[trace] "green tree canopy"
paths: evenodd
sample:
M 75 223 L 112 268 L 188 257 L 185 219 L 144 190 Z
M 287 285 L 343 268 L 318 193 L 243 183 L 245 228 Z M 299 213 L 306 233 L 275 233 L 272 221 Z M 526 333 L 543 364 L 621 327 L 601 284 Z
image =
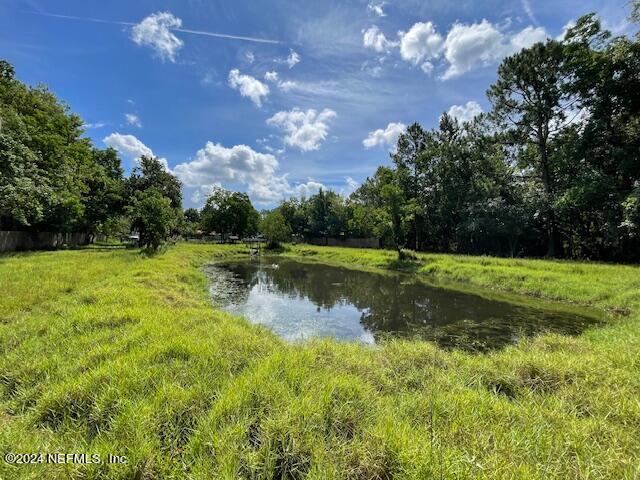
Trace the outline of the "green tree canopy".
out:
M 132 203 L 128 208 L 128 212 L 131 219 L 132 228 L 140 234 L 140 246 L 153 250 L 157 250 L 167 241 L 176 222 L 176 215 L 170 199 L 154 188 L 150 188 L 143 191 L 138 191 L 133 199 Z
M 287 224 L 284 217 L 279 209 L 275 209 L 265 215 L 260 224 L 260 230 L 269 244 L 267 245 L 271 247 L 276 247 L 290 238 L 291 232 L 291 228 Z
M 239 192 L 233 192 L 216 186 L 208 198 L 204 207 L 201 213 L 201 223 L 204 229 L 208 232 L 216 232 L 225 235 L 235 235 L 242 236 L 255 234 L 258 230 L 259 219 L 259 215 L 257 211 L 253 206 L 247 194 Z

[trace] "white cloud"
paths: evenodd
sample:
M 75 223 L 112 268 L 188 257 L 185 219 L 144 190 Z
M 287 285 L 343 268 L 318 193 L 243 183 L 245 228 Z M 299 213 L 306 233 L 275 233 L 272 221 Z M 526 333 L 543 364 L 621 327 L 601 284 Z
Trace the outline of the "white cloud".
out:
M 296 196 L 301 197 L 307 198 L 319 192 L 320 189 L 327 190 L 326 186 L 321 183 L 311 179 L 310 178 L 307 182 L 298 184 L 293 187 L 292 190 Z
M 204 203 L 213 186 L 220 186 L 226 183 L 246 186 L 247 190 L 253 201 L 264 204 L 274 203 L 288 196 L 308 196 L 316 192 L 324 185 L 310 179 L 308 182 L 291 185 L 287 179 L 287 175 L 278 175 L 279 162 L 274 155 L 258 152 L 245 145 L 237 145 L 230 148 L 208 141 L 203 148 L 197 151 L 194 159 L 177 165 L 174 169 L 175 175 L 182 181 L 185 186 L 196 189 L 191 198 L 195 203 Z
M 469 101 L 462 105 L 452 105 L 448 111 L 449 116 L 455 118 L 462 123 L 471 121 L 476 116 L 482 113 L 484 111 L 477 101 Z
M 219 144 L 207 142 L 203 149 L 198 150 L 193 160 L 178 165 L 174 168 L 174 172 L 185 185 L 190 187 L 214 184 L 218 182 L 250 183 L 253 178 L 268 177 L 273 176 L 278 165 L 278 161 L 273 155 L 255 152 L 251 147 L 244 145 L 237 145 L 231 148 L 227 148 Z
M 111 134 L 103 139 L 103 141 L 106 145 L 115 149 L 121 154 L 131 158 L 136 159 L 142 156 L 153 156 L 153 151 L 137 138 L 132 135 L 124 135 L 116 132 Z
M 261 106 L 263 97 L 267 97 L 269 93 L 269 87 L 257 79 L 248 75 L 240 74 L 239 69 L 234 69 L 229 72 L 228 79 L 230 87 L 239 91 L 241 96 L 250 98 L 255 105 L 259 107 Z
M 291 48 L 287 57 L 283 59 L 284 58 L 277 58 L 273 60 L 275 63 L 288 65 L 289 69 L 293 68 L 295 65 L 301 61 L 300 55 Z
M 420 67 L 421 69 L 425 74 L 430 75 L 432 72 L 434 68 L 434 64 L 432 62 L 428 61 L 425 61 Z
M 299 63 L 301 59 L 299 54 L 293 50 L 291 49 L 289 54 L 285 62 L 289 67 L 290 69 L 294 67 L 297 63 Z
M 103 143 L 109 147 L 113 148 L 121 154 L 128 158 L 137 162 L 143 156 L 156 157 L 151 149 L 136 137 L 129 134 L 121 134 L 116 132 L 109 135 L 103 139 Z M 158 159 L 168 172 L 169 170 L 168 163 L 165 158 L 158 158 Z
M 280 111 L 267 120 L 267 124 L 278 127 L 285 132 L 284 142 L 288 145 L 296 147 L 303 151 L 315 150 L 319 148 L 321 142 L 325 140 L 329 130 L 328 121 L 338 116 L 334 110 L 326 109 L 319 113 L 314 109 L 310 109 L 303 111 L 297 108 L 290 111 Z
M 296 82 L 292 81 L 283 81 L 278 83 L 278 87 L 283 91 L 287 92 L 297 87 L 298 85 Z
M 486 20 L 482 20 L 482 22 L 470 25 L 465 25 L 456 23 L 449 32 L 444 45 L 446 59 L 450 64 L 442 79 L 448 79 L 460 75 L 469 71 L 478 64 L 486 64 L 495 60 L 502 50 L 503 35 L 496 27 Z
M 444 80 L 464 74 L 477 66 L 483 66 L 498 61 L 504 57 L 517 52 L 538 42 L 547 40 L 547 33 L 544 28 L 528 26 L 519 32 L 511 36 L 506 36 L 495 26 L 486 20 L 483 20 L 479 23 L 469 25 L 455 24 L 449 32 L 445 42 L 445 57 L 450 65 L 442 77 Z
M 288 80 L 284 81 L 280 81 L 279 73 L 275 71 L 270 71 L 265 73 L 264 77 L 265 81 L 276 84 L 279 89 L 285 92 L 287 92 L 297 87 L 298 85 L 296 82 Z
M 255 60 L 255 56 L 253 52 L 251 51 L 247 51 L 244 55 L 245 59 L 248 63 L 253 64 Z
M 385 129 L 378 129 L 369 133 L 367 137 L 363 141 L 363 146 L 368 149 L 370 149 L 379 146 L 385 146 L 391 149 L 394 149 L 396 145 L 398 137 L 405 131 L 406 127 L 403 123 L 397 122 L 393 122 L 388 124 Z
M 141 121 L 137 115 L 129 113 L 125 114 L 125 116 L 127 125 L 131 125 L 140 128 L 142 127 Z
M 506 54 L 511 54 L 516 53 L 525 48 L 529 47 L 534 44 L 540 42 L 545 42 L 548 37 L 546 30 L 542 27 L 536 27 L 528 26 L 516 34 L 511 37 L 510 42 L 511 50 Z
M 382 52 L 399 45 L 401 58 L 417 67 L 427 74 L 431 74 L 436 66 L 444 64 L 448 67 L 440 79 L 446 80 L 466 73 L 479 66 L 483 66 L 496 62 L 537 42 L 545 41 L 548 36 L 545 28 L 529 26 L 514 34 L 503 33 L 510 23 L 495 25 L 485 19 L 478 23 L 470 24 L 455 23 L 444 38 L 437 31 L 432 22 L 416 22 L 407 32 L 399 31 L 399 44 L 391 42 L 374 26 L 365 32 L 364 41 L 365 47 Z M 439 61 L 444 52 L 444 62 Z
M 98 129 L 103 128 L 106 124 L 103 122 L 98 122 L 94 123 L 84 123 L 84 128 L 87 129 Z
M 379 29 L 376 25 L 374 25 L 365 30 L 362 31 L 363 35 L 363 44 L 365 48 L 370 48 L 377 52 L 381 53 L 387 51 L 391 48 L 397 45 L 393 42 L 388 40 L 386 37 Z
M 264 76 L 265 81 L 272 82 L 277 82 L 279 77 L 278 72 L 274 71 L 268 71 L 270 72 L 266 72 Z
M 175 62 L 178 51 L 183 47 L 183 41 L 176 37 L 170 30 L 172 28 L 180 28 L 182 24 L 181 19 L 173 15 L 169 12 L 158 12 L 148 16 L 139 23 L 133 26 L 132 33 L 132 39 L 136 44 L 151 47 L 163 61 L 167 60 Z
M 370 12 L 379 17 L 385 17 L 386 15 L 383 9 L 384 5 L 384 2 L 378 3 L 377 3 L 372 2 L 368 4 L 367 8 Z
M 412 62 L 415 65 L 422 64 L 423 71 L 430 72 L 429 64 L 425 65 L 430 59 L 437 58 L 441 53 L 443 46 L 443 38 L 436 30 L 431 21 L 426 23 L 418 22 L 411 27 L 408 32 L 399 32 L 400 40 L 400 53 L 402 58 L 406 61 Z

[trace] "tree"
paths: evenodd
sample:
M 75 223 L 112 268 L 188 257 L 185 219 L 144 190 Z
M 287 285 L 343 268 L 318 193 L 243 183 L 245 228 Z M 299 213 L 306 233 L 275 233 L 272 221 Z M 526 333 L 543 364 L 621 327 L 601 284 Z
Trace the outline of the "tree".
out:
M 259 219 L 259 214 L 252 204 L 247 194 L 239 192 L 233 192 L 216 186 L 207 200 L 201 214 L 201 223 L 204 229 L 208 232 L 216 231 L 224 236 L 232 234 L 240 236 L 251 235 L 256 233 L 258 229 Z
M 394 247 L 398 254 L 400 260 L 404 259 L 404 255 L 401 249 L 405 246 L 406 230 L 403 208 L 405 204 L 405 200 L 402 189 L 396 183 L 390 183 L 382 187 L 381 194 L 385 206 L 385 210 L 388 216 L 391 233 Z
M 633 22 L 640 23 L 640 0 L 633 0 L 632 3 L 632 10 L 630 16 L 630 18 Z
M 310 229 L 308 211 L 308 201 L 304 199 L 292 198 L 291 199 L 282 201 L 279 207 L 278 207 L 287 224 L 291 229 L 292 233 L 298 235 L 303 236 L 308 235 Z
M 273 248 L 278 247 L 283 242 L 287 241 L 290 237 L 291 233 L 291 229 L 287 224 L 284 217 L 278 208 L 266 214 L 260 225 L 260 230 L 268 242 L 268 247 Z
M 37 157 L 29 148 L 13 139 L 7 135 L 0 133 L 0 228 L 11 229 L 31 226 L 42 221 L 50 203 L 53 192 L 48 177 L 37 166 Z
M 142 156 L 140 159 L 140 165 L 134 171 L 128 181 L 128 189 L 131 196 L 135 196 L 136 192 L 153 188 L 158 191 L 164 196 L 170 199 L 172 208 L 180 209 L 182 205 L 181 183 L 175 176 L 168 172 L 163 164 L 159 159 L 148 156 Z
M 565 87 L 567 79 L 563 46 L 559 41 L 550 40 L 545 43 L 538 43 L 507 58 L 499 65 L 497 82 L 486 92 L 493 105 L 493 117 L 501 124 L 510 129 L 513 141 L 526 149 L 533 148 L 536 155 L 523 155 L 522 158 L 538 175 L 543 187 L 542 192 L 547 222 L 548 248 L 548 256 L 557 255 L 558 235 L 556 217 L 553 206 L 556 199 L 556 179 L 554 167 L 551 162 L 550 143 L 554 135 L 562 129 L 567 119 L 567 112 L 575 102 L 566 94 Z
M 67 106 L 61 102 L 43 86 L 32 88 L 25 85 L 16 79 L 13 67 L 7 61 L 0 61 L 0 95 L 1 127 L 4 138 L 2 155 L 11 161 L 11 165 L 6 163 L 2 181 L 4 191 L 15 205 L 18 217 L 3 212 L 2 223 L 11 227 L 30 230 L 69 231 L 82 227 L 85 210 L 84 196 L 87 189 L 87 181 L 91 178 L 93 163 L 91 142 L 82 136 L 82 120 L 76 115 L 69 112 Z M 32 186 L 42 186 L 43 195 L 36 191 L 30 200 Z M 24 214 L 28 209 L 38 214 Z M 19 207 L 20 202 L 25 208 Z
M 602 30 L 598 18 L 593 14 L 582 16 L 566 34 L 565 53 L 568 71 L 572 78 L 566 89 L 579 101 L 580 111 L 585 112 L 584 118 L 565 132 L 560 139 L 560 148 L 556 148 L 557 162 L 561 167 L 561 180 L 563 193 L 557 201 L 564 219 L 570 248 L 569 255 L 579 257 L 620 259 L 637 258 L 640 244 L 627 227 L 626 202 L 640 178 L 640 38 L 612 37 L 608 31 Z
M 176 220 L 176 213 L 169 198 L 162 195 L 162 193 L 154 188 L 151 188 L 146 190 L 137 192 L 133 200 L 132 204 L 128 209 L 132 227 L 135 231 L 139 232 L 140 238 L 140 246 L 156 251 L 168 240 Z
M 189 222 L 193 224 L 199 224 L 201 217 L 200 213 L 197 209 L 193 208 L 189 208 L 184 211 L 184 217 L 187 222 Z
M 412 211 L 413 245 L 414 249 L 419 250 L 421 245 L 420 233 L 422 218 L 422 185 L 423 167 L 421 154 L 426 148 L 429 140 L 428 135 L 418 123 L 413 123 L 398 138 L 396 151 L 390 155 L 397 169 L 399 184 L 403 190 L 404 196 L 409 203 Z
M 110 148 L 105 150 L 93 150 L 93 157 L 94 161 L 93 168 L 93 174 L 86 180 L 87 188 L 82 200 L 85 205 L 84 220 L 84 229 L 91 234 L 98 232 L 105 234 L 112 229 L 104 226 L 110 219 L 121 217 L 126 203 L 124 174 L 119 157 L 114 149 Z
M 340 236 L 345 230 L 345 214 L 344 203 L 342 197 L 331 190 L 327 191 L 320 189 L 318 193 L 309 198 L 307 210 L 310 234 L 316 237 L 324 237 L 324 238 Z

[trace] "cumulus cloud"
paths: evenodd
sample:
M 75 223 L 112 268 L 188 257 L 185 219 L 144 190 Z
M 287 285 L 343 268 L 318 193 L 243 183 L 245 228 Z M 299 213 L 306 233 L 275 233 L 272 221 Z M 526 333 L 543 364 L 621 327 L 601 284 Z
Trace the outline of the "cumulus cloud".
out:
M 111 134 L 103 139 L 103 142 L 108 146 L 113 148 L 123 155 L 135 159 L 144 156 L 153 156 L 153 151 L 137 138 L 132 135 L 124 135 L 116 132 Z
M 539 42 L 545 42 L 548 37 L 546 30 L 542 27 L 535 27 L 529 26 L 512 36 L 510 40 L 510 50 L 506 54 L 512 54 Z
M 168 12 L 158 12 L 148 16 L 139 23 L 133 26 L 132 31 L 132 39 L 136 44 L 149 47 L 163 60 L 168 60 L 174 63 L 178 52 L 182 47 L 184 43 L 169 30 L 172 28 L 180 28 L 182 24 L 181 19 Z
M 265 81 L 272 82 L 277 82 L 279 78 L 279 76 L 277 72 L 275 71 L 268 71 L 270 72 L 266 72 L 264 76 Z
M 297 184 L 292 189 L 292 190 L 296 196 L 300 197 L 307 198 L 319 192 L 320 189 L 326 190 L 327 189 L 325 185 L 321 183 L 311 179 L 306 182 Z
M 388 124 L 385 129 L 378 129 L 369 133 L 367 137 L 363 141 L 363 146 L 368 149 L 380 146 L 385 146 L 391 149 L 395 148 L 398 138 L 406 129 L 406 125 L 399 122 L 393 122 Z
M 428 61 L 438 57 L 442 50 L 444 41 L 442 37 L 436 30 L 432 22 L 417 22 L 406 32 L 399 32 L 400 40 L 400 54 L 403 59 L 417 65 L 421 64 L 424 72 L 429 73 L 432 69 L 432 64 Z
M 452 78 L 470 71 L 476 64 L 486 64 L 495 60 L 502 47 L 503 35 L 496 27 L 486 20 L 482 20 L 482 22 L 469 25 L 455 24 L 449 32 L 444 45 L 446 59 L 450 64 L 442 79 Z
M 383 9 L 384 5 L 384 2 L 378 3 L 376 3 L 370 2 L 367 7 L 368 11 L 379 17 L 385 17 L 386 15 Z
M 471 121 L 471 120 L 484 111 L 477 101 L 469 101 L 462 105 L 452 105 L 448 111 L 449 116 L 455 118 L 462 123 Z
M 182 181 L 185 186 L 196 189 L 191 198 L 195 203 L 203 203 L 213 186 L 220 186 L 226 183 L 245 186 L 253 201 L 264 204 L 273 203 L 289 196 L 308 196 L 318 191 L 324 185 L 313 180 L 292 185 L 288 180 L 286 175 L 278 175 L 279 163 L 273 154 L 257 152 L 247 145 L 236 145 L 229 148 L 217 143 L 207 142 L 203 148 L 197 151 L 195 156 L 192 160 L 177 165 L 174 170 L 174 174 Z
M 291 49 L 289 54 L 285 61 L 286 64 L 288 65 L 290 69 L 294 67 L 297 63 L 299 63 L 301 59 L 299 54 L 292 49 Z
M 398 31 L 399 42 L 391 42 L 375 25 L 363 32 L 363 43 L 365 47 L 380 53 L 386 52 L 398 46 L 401 58 L 419 68 L 428 75 L 439 65 L 445 65 L 446 69 L 440 78 L 446 80 L 466 73 L 479 66 L 484 66 L 498 61 L 505 57 L 544 40 L 549 36 L 544 28 L 529 26 L 513 34 L 503 32 L 509 25 L 494 25 L 485 19 L 478 23 L 468 24 L 455 23 L 445 36 L 439 34 L 433 22 L 417 22 L 406 32 Z M 444 56 L 444 63 L 440 60 Z
M 303 151 L 317 150 L 321 143 L 325 140 L 329 130 L 328 122 L 337 116 L 336 112 L 330 109 L 324 109 L 319 113 L 314 109 L 309 109 L 305 111 L 295 108 L 290 111 L 280 111 L 267 120 L 267 124 L 278 127 L 285 132 L 284 142 L 288 145 L 296 147 Z
M 244 55 L 245 59 L 248 63 L 253 64 L 255 60 L 255 56 L 253 52 L 251 51 L 247 51 Z
M 486 20 L 480 21 L 482 22 L 469 25 L 455 24 L 449 32 L 445 42 L 445 57 L 450 64 L 442 78 L 446 80 L 468 72 L 478 65 L 486 65 L 497 61 L 522 49 L 530 46 L 537 42 L 544 41 L 547 37 L 547 33 L 544 28 L 528 26 L 519 32 L 511 36 L 505 35 L 492 24 Z
M 131 125 L 140 128 L 142 127 L 141 121 L 137 115 L 129 113 L 125 114 L 125 116 L 127 125 Z
M 380 53 L 384 52 L 388 50 L 396 45 L 395 43 L 387 39 L 386 37 L 379 29 L 376 25 L 374 25 L 365 30 L 362 31 L 363 35 L 363 44 L 365 48 L 369 48 L 375 51 Z
M 203 185 L 209 185 L 221 182 L 248 183 L 255 177 L 262 177 L 273 176 L 278 165 L 278 161 L 273 155 L 255 152 L 251 147 L 244 145 L 237 145 L 231 148 L 227 148 L 219 144 L 207 142 L 203 149 L 198 150 L 193 160 L 178 165 L 174 168 L 174 172 L 185 185 L 191 187 Z
M 128 134 L 121 134 L 116 132 L 109 135 L 103 139 L 103 143 L 109 147 L 113 148 L 122 155 L 137 162 L 143 156 L 155 157 L 153 151 L 135 136 Z M 168 172 L 169 170 L 168 163 L 165 158 L 158 158 L 158 159 Z
M 228 79 L 230 87 L 239 91 L 241 96 L 250 98 L 255 105 L 259 107 L 261 106 L 263 97 L 267 97 L 269 93 L 269 88 L 268 86 L 252 76 L 241 74 L 238 69 L 234 69 L 229 72 Z

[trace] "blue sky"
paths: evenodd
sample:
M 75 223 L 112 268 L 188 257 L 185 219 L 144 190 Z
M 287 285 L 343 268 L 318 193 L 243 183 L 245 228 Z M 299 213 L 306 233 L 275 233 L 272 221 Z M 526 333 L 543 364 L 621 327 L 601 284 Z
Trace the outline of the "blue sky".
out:
M 194 0 L 154 1 L 30 1 L 0 0 L 0 56 L 13 63 L 21 80 L 30 84 L 45 83 L 87 122 L 87 134 L 98 147 L 112 146 L 120 151 L 127 172 L 135 166 L 138 155 L 153 152 L 183 181 L 185 206 L 201 206 L 212 184 L 248 192 L 258 207 L 271 207 L 284 197 L 314 193 L 321 185 L 348 194 L 381 164 L 389 164 L 389 150 L 404 126 L 418 120 L 425 127 L 435 126 L 441 113 L 448 110 L 463 120 L 488 107 L 484 92 L 494 80 L 500 58 L 536 41 L 560 35 L 567 23 L 590 11 L 598 12 L 606 27 L 620 35 L 634 29 L 625 21 L 629 10 L 626 0 L 544 1 L 527 0 L 395 1 L 216 1 Z

